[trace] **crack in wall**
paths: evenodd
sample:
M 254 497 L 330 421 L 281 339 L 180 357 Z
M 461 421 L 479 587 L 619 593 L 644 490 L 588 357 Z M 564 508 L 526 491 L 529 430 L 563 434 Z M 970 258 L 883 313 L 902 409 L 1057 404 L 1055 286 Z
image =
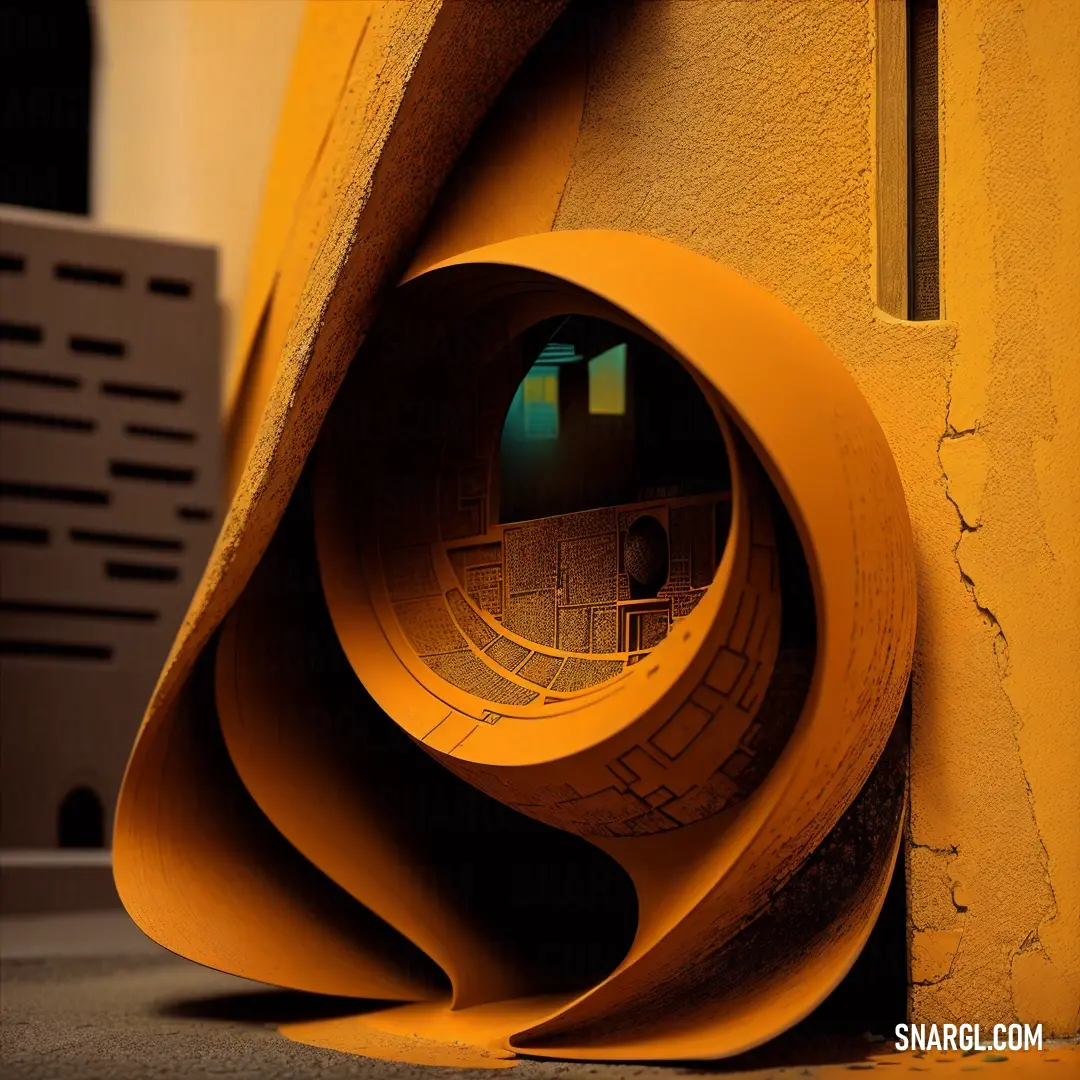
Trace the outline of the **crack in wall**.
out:
M 980 432 L 978 420 L 969 428 L 958 429 L 951 422 L 953 367 L 947 379 L 944 429 L 938 439 L 937 454 L 946 498 L 955 511 L 960 532 L 952 548 L 952 555 L 962 583 L 977 611 L 994 633 L 993 648 L 999 683 L 1014 718 L 1011 733 L 1024 786 L 1033 829 L 1040 849 L 1043 878 L 1050 895 L 1050 902 L 1038 924 L 1058 918 L 1059 910 L 1049 866 L 1049 852 L 1041 832 L 1035 810 L 1035 799 L 1024 763 L 1019 737 L 1024 721 L 1005 684 L 1010 672 L 1009 642 L 1001 623 L 994 611 L 980 600 L 975 581 L 962 564 L 960 548 L 966 535 L 980 531 L 984 524 L 981 518 L 973 524 L 967 521 L 959 503 L 950 490 L 950 478 L 941 453 L 943 445 L 947 442 L 973 437 Z M 1037 927 L 1027 933 L 1010 957 L 1010 969 L 1017 956 L 1040 950 L 1051 964 L 1052 959 L 1042 942 Z M 964 937 L 966 926 L 961 932 L 947 972 L 942 977 L 926 980 L 912 980 L 912 986 L 933 986 L 946 982 L 952 976 Z M 911 846 L 926 848 L 938 854 L 958 854 L 956 845 L 940 848 L 916 844 L 911 840 Z M 957 912 L 967 914 L 968 907 L 956 902 L 954 880 L 950 897 Z M 1009 991 L 1014 1014 L 1018 1016 L 1014 985 L 1010 979 Z M 920 929 L 911 923 L 916 932 Z
M 930 979 L 912 980 L 912 987 L 924 987 L 941 985 L 953 977 L 958 957 L 960 953 L 965 930 L 961 930 L 960 936 L 955 949 L 951 958 L 948 970 L 940 976 Z
M 951 890 L 951 898 L 956 911 L 961 914 L 967 913 L 969 905 L 963 904 L 956 899 L 957 889 L 963 885 L 959 880 L 953 879 Z
M 957 856 L 959 853 L 957 845 L 950 845 L 943 847 L 937 847 L 932 845 L 919 843 L 913 840 L 909 840 L 909 847 L 914 849 L 927 850 L 935 854 Z
M 952 549 L 952 555 L 962 582 L 978 612 L 994 632 L 993 648 L 1000 682 L 1004 683 L 1009 673 L 1009 650 L 1008 639 L 998 618 L 991 608 L 980 601 L 974 580 L 961 563 L 960 546 L 966 534 L 978 532 L 983 524 L 980 519 L 973 524 L 967 521 L 957 500 L 950 491 L 950 479 L 941 455 L 942 446 L 946 441 L 963 439 L 977 434 L 979 429 L 978 423 L 969 428 L 958 429 L 953 426 L 950 419 L 952 400 L 952 373 L 950 372 L 946 390 L 945 427 L 938 440 L 937 455 L 945 490 L 945 497 L 955 510 L 960 528 L 960 534 Z
M 958 938 L 950 956 L 947 970 L 940 975 L 934 977 L 922 979 L 911 978 L 911 987 L 925 987 L 942 985 L 953 977 L 960 954 L 967 929 L 967 922 L 965 918 L 961 926 Z M 934 934 L 936 928 L 922 932 L 929 934 Z
M 913 893 L 909 898 L 908 923 L 909 995 L 917 988 L 936 986 L 947 982 L 955 974 L 967 924 L 966 915 L 968 907 L 957 900 L 957 894 L 965 886 L 952 874 L 951 867 L 960 854 L 958 844 L 938 845 L 919 843 L 908 837 L 908 859 L 915 851 L 928 853 L 937 869 L 934 874 L 924 867 L 921 877 L 922 887 L 917 895 Z M 946 891 L 951 909 L 951 919 L 943 899 L 936 901 L 932 898 L 942 890 Z M 916 920 L 916 909 L 921 909 L 922 921 Z M 955 934 L 955 944 L 949 941 Z M 916 978 L 916 972 L 924 976 Z

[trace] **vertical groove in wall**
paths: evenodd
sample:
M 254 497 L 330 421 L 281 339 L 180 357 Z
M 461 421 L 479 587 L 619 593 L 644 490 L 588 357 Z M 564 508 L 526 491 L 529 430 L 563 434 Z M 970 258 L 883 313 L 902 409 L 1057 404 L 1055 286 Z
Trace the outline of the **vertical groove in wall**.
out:
M 909 155 L 908 240 L 909 256 L 908 279 L 909 317 L 914 321 L 940 318 L 939 254 L 938 46 L 938 0 L 907 0 Z
M 908 155 L 907 0 L 878 0 L 876 7 L 876 122 L 877 306 L 897 318 L 908 318 Z

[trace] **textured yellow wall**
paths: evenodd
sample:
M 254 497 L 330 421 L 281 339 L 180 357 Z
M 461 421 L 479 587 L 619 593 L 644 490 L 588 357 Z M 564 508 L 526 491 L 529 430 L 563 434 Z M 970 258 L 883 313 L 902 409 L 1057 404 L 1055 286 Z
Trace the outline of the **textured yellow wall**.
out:
M 845 360 L 883 425 L 904 479 L 920 557 L 920 626 L 913 686 L 912 833 L 909 855 L 913 1013 L 918 1020 L 1040 1021 L 1059 1033 L 1076 1032 L 1080 1002 L 1080 722 L 1080 569 L 1077 565 L 1080 242 L 1075 178 L 1078 161 L 1080 6 L 1067 1 L 958 0 L 947 5 L 941 37 L 943 322 L 907 324 L 875 308 L 874 7 L 870 0 L 616 4 L 599 23 L 580 134 L 554 227 L 626 229 L 666 237 L 736 268 L 793 307 Z
M 913 871 L 914 958 L 927 966 L 913 996 L 917 1012 L 927 1016 L 971 1015 L 1045 1023 L 1058 1033 L 1077 1032 L 1080 993 L 1080 520 L 1080 5 L 1068 1 L 968 2 L 942 5 L 943 298 L 945 316 L 959 331 L 948 383 L 948 409 L 939 454 L 947 497 L 954 507 L 952 565 L 940 569 L 961 579 L 965 596 L 940 596 L 942 627 L 933 640 L 934 707 L 917 715 L 912 757 L 914 838 Z

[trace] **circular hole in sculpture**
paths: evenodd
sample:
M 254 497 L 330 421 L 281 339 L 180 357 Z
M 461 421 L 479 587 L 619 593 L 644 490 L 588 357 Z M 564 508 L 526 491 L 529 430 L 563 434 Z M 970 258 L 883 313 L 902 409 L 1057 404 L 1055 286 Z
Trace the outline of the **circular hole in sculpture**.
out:
M 608 320 L 585 315 L 561 315 L 534 325 L 516 340 L 515 358 L 522 374 L 507 410 L 500 439 L 496 515 L 503 527 L 521 522 L 506 574 L 515 584 L 504 598 L 503 624 L 527 640 L 539 640 L 531 630 L 535 609 L 553 607 L 553 637 L 540 642 L 569 652 L 642 655 L 665 638 L 675 621 L 689 613 L 712 582 L 726 543 L 731 519 L 731 468 L 724 439 L 710 402 L 685 365 L 660 346 Z

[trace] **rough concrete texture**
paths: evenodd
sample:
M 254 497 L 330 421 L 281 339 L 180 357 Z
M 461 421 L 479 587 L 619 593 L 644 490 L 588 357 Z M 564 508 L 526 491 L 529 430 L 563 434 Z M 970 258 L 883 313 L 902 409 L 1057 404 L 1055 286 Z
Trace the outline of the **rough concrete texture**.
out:
M 354 1001 L 276 990 L 197 966 L 167 953 L 142 936 L 122 912 L 28 918 L 13 917 L 0 921 L 2 1008 L 0 1056 L 8 1080 L 137 1080 L 224 1076 L 264 1080 L 313 1077 L 418 1080 L 476 1080 L 497 1075 L 490 1070 L 435 1068 L 347 1055 L 282 1039 L 275 1029 L 280 1022 L 348 1015 L 363 1005 Z M 1077 1044 L 1048 1046 L 1043 1053 L 903 1056 L 891 1054 L 880 1039 L 823 1039 L 798 1030 L 758 1051 L 724 1063 L 664 1066 L 587 1064 L 523 1061 L 512 1067 L 514 1080 L 672 1080 L 725 1074 L 730 1080 L 839 1080 L 851 1070 L 955 1073 L 986 1072 L 988 1080 L 1068 1077 L 1080 1054 Z
M 924 717 L 913 742 L 913 834 L 932 870 L 913 895 L 913 906 L 942 908 L 923 923 L 935 945 L 924 951 L 915 933 L 915 957 L 949 941 L 935 973 L 914 991 L 915 1009 L 922 1015 L 1015 1014 L 1059 1032 L 1076 1032 L 1080 1010 L 1080 735 L 1080 552 L 1076 531 L 1080 493 L 1080 294 L 1076 287 L 1080 258 L 1080 67 L 1080 7 L 1060 2 L 943 4 L 942 51 L 944 313 L 959 329 L 939 456 L 955 518 L 954 566 L 967 594 L 967 607 L 952 609 L 939 660 L 950 715 Z
M 1080 4 L 973 0 L 945 5 L 941 34 L 942 322 L 897 321 L 875 307 L 873 3 L 826 0 L 614 5 L 599 23 L 582 127 L 555 228 L 614 228 L 650 233 L 696 249 L 767 287 L 802 316 L 844 359 L 883 425 L 905 484 L 920 561 L 919 634 L 913 680 L 912 813 L 909 864 L 913 1016 L 922 1021 L 1039 1021 L 1057 1033 L 1076 1033 L 1080 1017 L 1080 789 L 1074 781 L 1080 757 L 1080 573 L 1077 529 L 1080 383 L 1078 352 L 1080 249 L 1075 173 L 1080 157 Z

